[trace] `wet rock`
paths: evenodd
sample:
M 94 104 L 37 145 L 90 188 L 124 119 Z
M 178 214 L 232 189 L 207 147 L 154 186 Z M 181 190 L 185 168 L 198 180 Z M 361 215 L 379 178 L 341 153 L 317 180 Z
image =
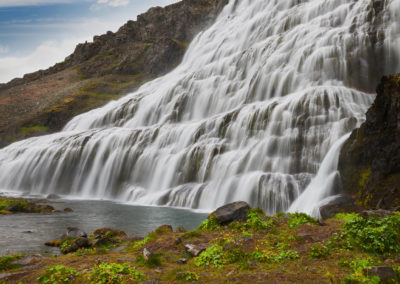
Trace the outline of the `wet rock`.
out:
M 209 245 L 203 244 L 198 245 L 190 244 L 185 244 L 184 246 L 188 253 L 195 257 L 199 256 L 208 246 Z
M 101 236 L 118 237 L 124 237 L 128 236 L 128 234 L 121 230 L 114 229 L 110 228 L 99 228 L 101 229 L 96 229 L 93 233 L 93 234 L 96 239 L 96 236 Z
M 55 194 L 51 194 L 47 195 L 48 196 L 45 198 L 50 199 L 56 200 L 61 198 L 59 195 Z
M 52 240 L 54 241 L 49 241 L 45 243 L 46 246 L 55 247 L 60 247 L 62 244 L 62 240 Z
M 365 217 L 363 218 L 374 217 L 383 218 L 389 215 L 392 215 L 393 213 L 393 212 L 389 210 L 378 209 L 376 210 L 365 210 L 360 213 L 360 216 Z
M 87 233 L 86 233 L 78 228 L 72 227 L 68 227 L 66 231 L 66 237 L 74 238 L 75 239 L 81 237 L 87 238 Z
M 394 207 L 400 206 L 400 111 L 400 75 L 393 76 L 384 76 L 377 88 L 377 95 L 373 104 L 366 114 L 366 122 L 359 128 L 354 130 L 349 138 L 343 146 L 341 151 L 338 168 L 341 174 L 343 183 L 343 191 L 351 195 L 356 196 L 356 202 L 366 208 L 373 209 L 390 209 Z
M 0 210 L 0 214 L 4 215 L 8 215 L 12 214 L 12 212 L 5 210 Z
M 45 257 L 39 254 L 37 254 L 30 256 L 26 256 L 21 259 L 15 260 L 11 264 L 24 266 L 30 265 L 34 265 L 40 262 L 40 261 Z
M 80 237 L 75 240 L 75 245 L 79 248 L 86 248 L 90 247 L 89 240 L 87 238 L 83 237 Z
M 74 211 L 70 208 L 66 208 L 62 211 L 67 212 L 72 212 Z
M 325 219 L 333 218 L 336 214 L 341 213 L 357 212 L 361 209 L 360 207 L 356 205 L 355 200 L 350 196 L 346 195 L 342 195 L 332 200 L 327 204 L 324 205 L 320 207 L 320 213 L 322 220 L 327 220 Z
M 396 275 L 392 267 L 388 266 L 374 266 L 364 270 L 364 273 L 369 276 L 377 276 L 379 277 L 381 281 L 380 283 L 394 283 L 394 282 L 396 279 Z
M 163 225 L 159 227 L 154 231 L 158 234 L 165 234 L 173 232 L 173 230 L 172 226 L 168 225 Z
M 6 211 L 12 212 L 16 213 L 14 212 L 21 212 L 21 211 L 23 207 L 22 203 L 18 202 L 15 203 L 7 207 Z
M 251 209 L 250 205 L 243 201 L 240 201 L 232 203 L 220 207 L 212 213 L 210 215 L 214 216 L 218 221 L 221 225 L 225 225 L 235 221 L 239 221 L 243 222 L 246 221 L 246 216 L 247 212 Z

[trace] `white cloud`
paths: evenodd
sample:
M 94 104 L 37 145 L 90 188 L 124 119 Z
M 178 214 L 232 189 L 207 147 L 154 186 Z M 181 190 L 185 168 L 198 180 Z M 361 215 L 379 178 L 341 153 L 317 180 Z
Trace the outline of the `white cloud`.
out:
M 108 6 L 115 7 L 126 6 L 130 4 L 130 0 L 98 0 L 97 3 L 100 4 L 107 4 Z
M 0 58 L 0 82 L 7 82 L 14 78 L 23 76 L 24 74 L 33 72 L 41 69 L 45 69 L 53 65 L 57 62 L 60 62 L 74 50 L 77 41 L 74 41 L 69 40 L 60 42 L 54 41 L 46 41 L 36 48 L 32 53 L 22 57 L 9 56 Z

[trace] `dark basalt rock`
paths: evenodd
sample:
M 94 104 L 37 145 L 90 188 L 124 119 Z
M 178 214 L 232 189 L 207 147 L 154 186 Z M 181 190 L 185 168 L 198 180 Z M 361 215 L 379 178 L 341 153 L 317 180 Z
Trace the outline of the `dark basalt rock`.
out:
M 369 276 L 378 276 L 380 279 L 380 283 L 397 283 L 396 280 L 396 275 L 392 267 L 388 266 L 374 266 L 367 269 L 364 269 L 364 273 Z
M 237 202 L 231 203 L 223 206 L 219 208 L 210 214 L 211 215 L 215 217 L 221 225 L 225 225 L 235 221 L 242 222 L 246 221 L 246 217 L 247 213 L 251 208 L 250 205 L 243 201 L 239 201 Z
M 350 196 L 346 195 L 341 195 L 336 198 L 328 203 L 320 207 L 320 213 L 322 220 L 325 220 L 334 217 L 336 214 L 341 213 L 358 212 L 362 209 L 360 207 L 356 205 L 355 199 Z
M 82 237 L 85 238 L 87 237 L 87 233 L 86 233 L 78 228 L 72 227 L 68 227 L 66 231 L 66 237 L 75 238 L 73 239 Z
M 383 77 L 377 89 L 377 96 L 373 104 L 366 114 L 366 122 L 358 129 L 354 130 L 350 137 L 343 147 L 341 153 L 339 163 L 339 169 L 342 176 L 344 192 L 355 196 L 357 203 L 363 207 L 370 208 L 392 209 L 396 207 L 400 206 L 400 75 Z

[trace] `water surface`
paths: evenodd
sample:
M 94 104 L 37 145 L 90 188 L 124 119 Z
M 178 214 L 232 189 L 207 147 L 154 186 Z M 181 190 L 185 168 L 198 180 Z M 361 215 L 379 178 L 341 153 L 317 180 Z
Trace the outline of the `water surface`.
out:
M 67 213 L 63 212 L 47 214 L 26 214 L 0 215 L 0 254 L 19 252 L 28 253 L 57 253 L 58 249 L 50 248 L 43 245 L 46 241 L 58 239 L 65 231 L 66 227 L 77 227 L 83 230 L 89 234 L 98 228 L 107 227 L 119 229 L 124 231 L 132 235 L 142 237 L 159 226 L 165 224 L 171 225 L 174 229 L 179 226 L 183 226 L 187 229 L 194 229 L 206 218 L 207 214 L 181 209 L 162 207 L 136 206 L 120 204 L 108 201 L 88 201 L 64 200 L 50 204 L 58 210 L 62 210 L 67 207 L 73 209 L 73 212 Z

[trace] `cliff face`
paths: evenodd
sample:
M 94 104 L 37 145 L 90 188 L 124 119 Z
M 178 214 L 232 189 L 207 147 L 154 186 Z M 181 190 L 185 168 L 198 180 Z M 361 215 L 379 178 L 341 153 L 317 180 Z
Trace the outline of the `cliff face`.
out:
M 374 103 L 367 113 L 366 118 L 366 122 L 358 129 L 354 130 L 349 139 L 345 144 L 342 150 L 339 163 L 339 169 L 342 175 L 344 191 L 355 196 L 358 204 L 367 207 L 376 207 L 386 209 L 390 209 L 394 207 L 400 206 L 400 75 L 383 77 L 377 89 L 377 96 Z
M 24 138 L 58 131 L 74 116 L 105 104 L 109 101 L 135 89 L 143 83 L 169 71 L 179 64 L 189 43 L 197 33 L 205 28 L 213 22 L 228 0 L 184 0 L 164 8 L 156 7 L 139 16 L 136 21 L 129 21 L 115 33 L 109 32 L 104 35 L 94 37 L 93 42 L 80 44 L 76 48 L 73 54 L 66 58 L 64 62 L 59 63 L 48 69 L 29 74 L 20 79 L 15 79 L 6 84 L 0 84 L 0 147 Z

